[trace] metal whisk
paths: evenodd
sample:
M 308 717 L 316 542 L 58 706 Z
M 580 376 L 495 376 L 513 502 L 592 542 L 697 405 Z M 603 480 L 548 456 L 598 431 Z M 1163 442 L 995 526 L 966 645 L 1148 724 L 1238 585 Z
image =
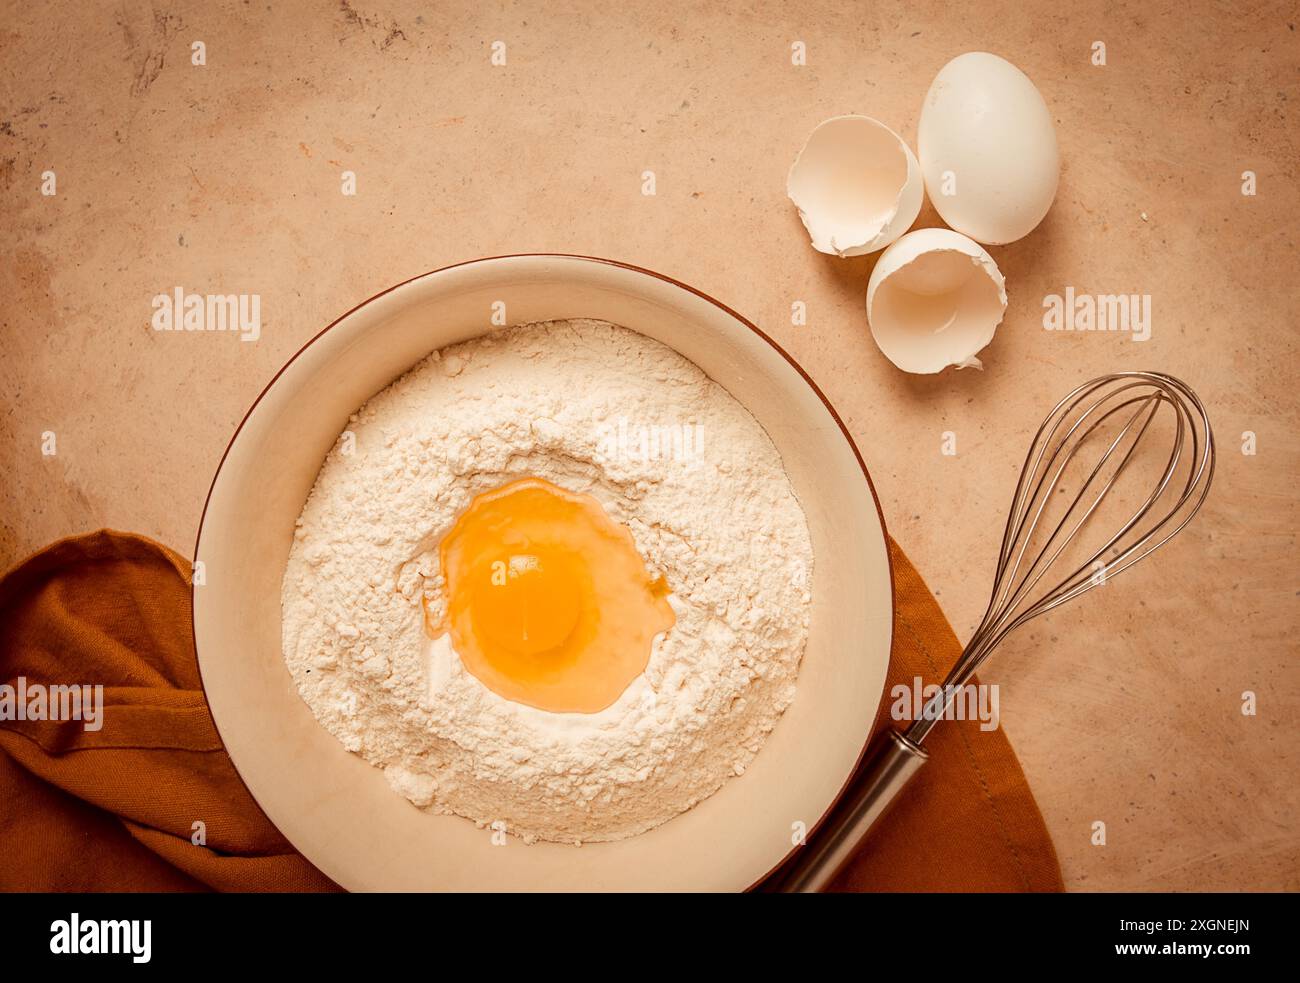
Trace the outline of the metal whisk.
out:
M 1097 378 L 1075 389 L 1056 405 L 1035 434 L 1015 491 L 998 558 L 988 610 L 944 682 L 905 733 L 888 731 L 850 792 L 766 890 L 813 893 L 827 885 L 851 857 L 867 833 L 926 760 L 924 740 L 983 662 L 1006 636 L 1030 620 L 1105 583 L 1164 545 L 1189 522 L 1207 498 L 1216 455 L 1209 419 L 1198 397 L 1184 382 L 1163 373 L 1122 372 Z M 1131 476 L 1121 489 L 1121 481 L 1145 445 L 1156 441 L 1154 424 L 1173 414 L 1168 456 L 1158 453 L 1154 484 L 1147 486 Z M 1101 525 L 1093 520 L 1103 502 L 1128 492 L 1132 502 L 1119 507 L 1125 521 L 1083 549 L 1081 531 Z M 1104 450 L 1093 464 L 1079 451 L 1098 442 Z M 1068 495 L 1067 478 L 1080 482 L 1072 499 Z M 1055 568 L 1072 570 L 1058 581 Z

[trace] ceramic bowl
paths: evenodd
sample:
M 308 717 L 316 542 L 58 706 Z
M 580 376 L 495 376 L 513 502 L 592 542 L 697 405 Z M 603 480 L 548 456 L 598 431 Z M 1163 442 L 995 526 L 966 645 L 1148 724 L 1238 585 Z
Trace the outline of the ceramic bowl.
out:
M 218 731 L 245 784 L 269 817 L 304 855 L 338 883 L 352 890 L 744 890 L 758 881 L 790 852 L 799 829 L 813 830 L 843 788 L 863 751 L 883 692 L 892 632 L 892 583 L 883 518 L 863 461 L 841 421 L 805 372 L 758 328 L 719 302 L 665 276 L 610 261 L 564 255 L 517 255 L 468 262 L 411 279 L 364 302 L 319 333 L 280 370 L 250 409 L 222 459 L 204 510 L 194 557 L 204 565 L 204 584 L 193 590 L 194 635 L 204 688 Z M 749 410 L 772 438 L 807 515 L 814 549 L 813 614 L 795 700 L 749 768 L 696 807 L 644 835 L 610 843 L 493 846 L 491 833 L 460 817 L 422 812 L 390 788 L 380 771 L 348 751 L 318 724 L 296 690 L 281 657 L 281 585 L 295 522 L 327 452 L 357 407 L 431 351 L 490 332 L 496 304 L 504 303 L 508 323 L 577 317 L 604 319 L 653 337 L 693 361 Z

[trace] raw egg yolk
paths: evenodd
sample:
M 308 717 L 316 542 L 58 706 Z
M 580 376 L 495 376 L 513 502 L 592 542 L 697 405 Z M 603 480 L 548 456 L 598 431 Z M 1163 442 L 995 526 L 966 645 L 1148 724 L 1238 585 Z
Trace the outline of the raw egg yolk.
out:
M 522 658 L 536 657 L 560 648 L 573 633 L 582 612 L 582 570 L 577 569 L 570 558 L 553 550 L 539 549 L 532 553 L 511 555 L 508 560 L 494 561 L 491 575 L 471 581 L 469 602 L 474 629 L 495 649 Z
M 675 624 L 665 581 L 650 577 L 628 529 L 610 519 L 596 498 L 567 491 L 542 479 L 527 477 L 475 497 L 439 546 L 447 598 L 446 621 L 434 631 L 447 631 L 464 667 L 491 690 L 508 699 L 548 711 L 594 713 L 611 705 L 646 667 L 655 636 Z

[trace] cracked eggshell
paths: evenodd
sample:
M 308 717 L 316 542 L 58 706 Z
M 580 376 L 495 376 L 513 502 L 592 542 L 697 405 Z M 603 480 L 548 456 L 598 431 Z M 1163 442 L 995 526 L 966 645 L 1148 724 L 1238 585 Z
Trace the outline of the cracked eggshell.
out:
M 911 373 L 934 374 L 949 366 L 983 368 L 977 355 L 992 339 L 1008 305 L 1004 278 L 988 251 L 966 236 L 944 228 L 925 228 L 906 234 L 882 253 L 868 282 L 866 305 L 872 335 L 881 351 L 898 367 Z
M 847 115 L 826 120 L 816 127 L 790 169 L 786 188 L 817 251 L 844 257 L 856 256 L 878 251 L 898 239 L 916 220 L 924 194 L 924 183 L 917 157 L 895 132 L 869 116 Z
M 988 52 L 969 52 L 952 59 L 937 74 L 925 98 L 918 123 L 918 153 L 929 197 L 946 225 L 984 244 L 1004 244 L 1023 238 L 1039 224 L 1052 205 L 1059 183 L 1060 159 L 1052 114 L 1034 83 L 1015 65 Z

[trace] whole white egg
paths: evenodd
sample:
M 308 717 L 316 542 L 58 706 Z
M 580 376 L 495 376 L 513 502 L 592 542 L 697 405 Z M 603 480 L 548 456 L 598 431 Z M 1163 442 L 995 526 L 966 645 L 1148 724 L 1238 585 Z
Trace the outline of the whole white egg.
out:
M 1034 229 L 1050 209 L 1059 182 L 1059 153 L 1051 112 L 1032 81 L 1012 63 L 987 52 L 969 52 L 952 59 L 939 71 L 925 98 L 918 124 L 919 161 L 929 197 L 943 220 L 953 229 L 983 244 L 1003 244 L 1018 240 Z

